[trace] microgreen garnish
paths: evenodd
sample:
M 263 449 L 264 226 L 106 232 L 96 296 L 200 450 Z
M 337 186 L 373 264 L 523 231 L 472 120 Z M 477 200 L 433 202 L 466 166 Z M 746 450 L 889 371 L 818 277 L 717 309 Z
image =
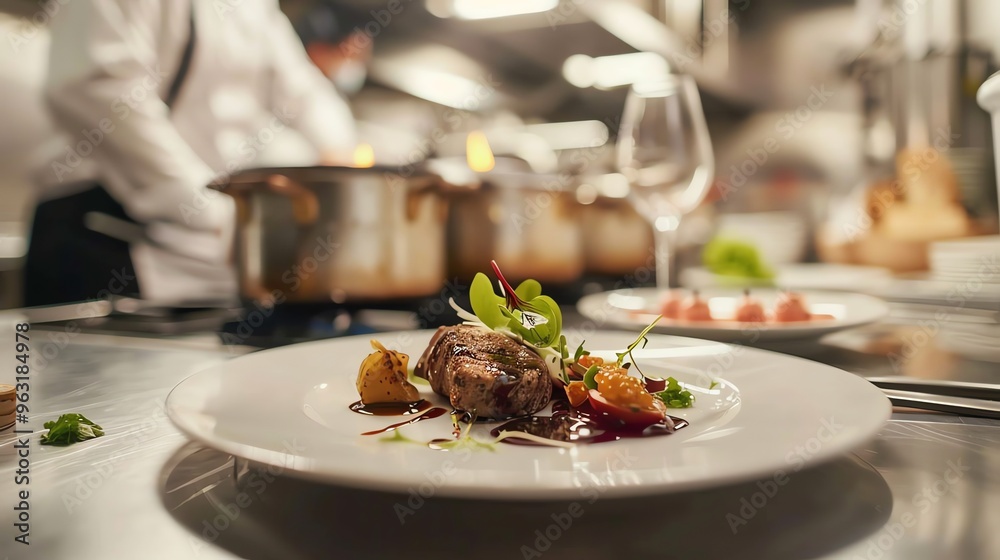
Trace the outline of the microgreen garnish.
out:
M 525 340 L 539 348 L 554 347 L 561 352 L 562 348 L 558 348 L 561 339 L 561 312 L 558 305 L 549 297 L 541 294 L 541 284 L 531 278 L 521 283 L 516 290 L 506 280 L 496 262 L 491 260 L 491 265 L 500 285 L 501 292 L 504 296 L 504 306 L 500 308 L 500 312 L 507 320 L 506 326 Z M 492 295 L 492 285 L 490 291 Z
M 400 429 L 396 429 L 391 431 L 389 435 L 379 438 L 379 441 L 386 442 L 392 442 L 405 443 L 418 444 L 423 445 L 423 443 L 405 436 Z
M 528 343 L 539 348 L 553 347 L 561 353 L 563 340 L 561 336 L 562 316 L 558 305 L 549 297 L 541 294 L 541 285 L 535 280 L 525 280 L 515 290 L 505 279 L 495 261 L 491 263 L 497 274 L 503 296 L 498 296 L 494 291 L 492 284 L 485 274 L 478 273 L 474 279 L 470 288 L 470 298 L 473 310 L 477 318 L 486 326 L 494 330 L 508 329 Z
M 456 436 L 455 440 L 444 442 L 429 442 L 428 445 L 437 450 L 450 450 L 462 447 L 469 447 L 473 449 L 485 449 L 491 451 L 495 451 L 494 442 L 483 442 L 476 439 L 469 434 L 475 421 L 476 415 L 472 414 L 464 429 L 460 429 Z M 452 421 L 454 426 L 459 430 L 459 414 L 452 413 Z
M 629 367 L 622 364 L 626 356 L 630 358 L 633 365 L 636 361 L 632 353 L 638 346 L 644 348 L 648 342 L 647 334 L 652 330 L 662 317 L 662 315 L 658 315 L 638 336 L 624 351 L 616 354 L 617 358 L 616 365 L 619 367 Z M 645 376 L 636 364 L 636 369 L 644 378 Z
M 49 445 L 68 445 L 78 442 L 103 436 L 104 432 L 102 427 L 91 421 L 81 414 L 75 413 L 68 413 L 60 416 L 57 420 L 45 422 L 43 426 L 50 431 L 41 436 L 41 443 Z
M 484 273 L 477 273 L 470 287 L 470 301 L 475 318 L 487 328 L 510 336 L 536 348 L 549 366 L 551 374 L 564 382 L 569 382 L 565 369 L 565 364 L 569 356 L 565 337 L 561 334 L 562 316 L 558 304 L 551 298 L 542 294 L 541 283 L 531 279 L 525 280 L 515 289 L 508 282 L 495 261 L 490 262 L 498 280 L 501 294 L 497 296 L 492 283 Z
M 534 311 L 533 306 L 520 298 L 517 292 L 507 281 L 495 260 L 492 260 L 491 266 L 500 284 L 501 292 L 505 298 L 506 309 L 511 310 Z M 541 286 L 537 281 L 531 280 L 527 280 L 519 286 L 527 299 L 536 297 L 541 294 Z M 543 316 L 540 320 L 543 324 L 548 321 Z
M 683 388 L 677 380 L 671 376 L 666 379 L 667 383 L 665 390 L 654 394 L 658 398 L 669 408 L 688 408 L 692 406 L 694 401 L 694 397 L 690 392 Z
M 585 350 L 584 345 L 586 341 L 582 341 L 576 350 L 574 354 L 573 361 L 578 362 L 583 356 L 590 355 L 589 351 Z

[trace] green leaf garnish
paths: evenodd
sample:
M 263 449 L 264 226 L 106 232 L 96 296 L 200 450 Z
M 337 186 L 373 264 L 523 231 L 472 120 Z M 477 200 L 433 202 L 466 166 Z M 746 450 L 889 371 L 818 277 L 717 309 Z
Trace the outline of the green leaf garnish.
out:
M 585 350 L 584 345 L 586 341 L 582 341 L 576 350 L 574 354 L 573 361 L 578 362 L 582 357 L 586 355 L 590 355 L 589 351 Z
M 533 279 L 528 279 L 524 281 L 516 288 L 515 293 L 522 301 L 529 301 L 536 298 L 542 294 L 542 287 L 540 283 Z
M 48 445 L 70 445 L 74 443 L 103 436 L 104 432 L 102 427 L 91 421 L 81 414 L 75 413 L 68 413 L 60 416 L 57 420 L 44 423 L 43 427 L 49 431 L 41 436 L 41 443 Z
M 694 405 L 694 397 L 690 392 L 683 388 L 677 380 L 672 377 L 668 377 L 666 389 L 653 395 L 665 403 L 668 408 L 688 408 Z
M 599 367 L 596 364 L 589 367 L 584 375 L 583 381 L 585 385 L 588 389 L 597 389 L 598 387 L 595 377 L 599 371 Z
M 550 348 L 556 351 L 563 362 L 568 358 L 565 339 L 561 334 L 562 320 L 561 310 L 558 305 L 552 298 L 542 295 L 541 283 L 531 279 L 525 280 L 515 290 L 506 280 L 495 261 L 490 261 L 499 282 L 502 295 L 495 294 L 492 283 L 485 274 L 477 273 L 470 287 L 470 299 L 474 314 L 486 327 L 503 332 L 508 331 L 526 343 L 540 349 Z
M 470 300 L 473 311 L 480 321 L 489 328 L 493 330 L 507 325 L 508 320 L 501 311 L 504 307 L 506 302 L 505 298 L 496 295 L 488 277 L 482 273 L 477 273 L 470 287 Z

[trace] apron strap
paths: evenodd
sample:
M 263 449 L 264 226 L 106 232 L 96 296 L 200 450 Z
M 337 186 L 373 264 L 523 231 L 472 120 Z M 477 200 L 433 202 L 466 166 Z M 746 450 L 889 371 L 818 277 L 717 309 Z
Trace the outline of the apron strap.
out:
M 196 40 L 195 16 L 194 1 L 192 0 L 191 5 L 189 21 L 189 31 L 188 38 L 181 59 L 178 69 L 170 86 L 164 101 L 168 109 L 172 109 L 180 92 L 182 86 L 189 72 L 193 56 Z

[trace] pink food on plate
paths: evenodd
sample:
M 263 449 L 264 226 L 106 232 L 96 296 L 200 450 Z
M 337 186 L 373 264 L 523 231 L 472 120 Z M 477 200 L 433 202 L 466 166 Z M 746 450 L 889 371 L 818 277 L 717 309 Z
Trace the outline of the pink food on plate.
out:
M 744 292 L 744 296 L 737 307 L 735 317 L 736 321 L 750 323 L 758 323 L 766 321 L 765 311 L 761 303 L 750 295 L 749 290 Z
M 663 295 L 660 301 L 660 313 L 664 318 L 673 319 L 678 319 L 681 314 L 681 308 L 683 301 L 682 297 L 675 291 L 669 291 Z
M 807 321 L 811 319 L 811 315 L 803 300 L 801 295 L 790 292 L 784 292 L 779 296 L 775 307 L 774 314 L 775 321 L 780 322 L 786 322 Z
M 680 318 L 690 321 L 709 321 L 713 320 L 710 308 L 707 302 L 700 297 L 697 291 L 694 291 L 690 297 L 681 304 Z

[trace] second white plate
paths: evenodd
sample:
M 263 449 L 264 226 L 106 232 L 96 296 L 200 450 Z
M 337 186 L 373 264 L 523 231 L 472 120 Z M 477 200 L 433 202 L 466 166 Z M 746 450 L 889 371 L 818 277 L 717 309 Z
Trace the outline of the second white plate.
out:
M 819 338 L 825 334 L 874 322 L 885 317 L 889 310 L 885 302 L 872 296 L 846 292 L 806 291 L 800 292 L 812 313 L 831 316 L 807 322 L 747 324 L 728 321 L 692 323 L 662 319 L 655 328 L 654 332 L 751 345 L 770 342 Z M 641 330 L 657 316 L 661 292 L 653 287 L 611 291 L 586 296 L 578 302 L 577 307 L 580 313 L 601 327 L 610 326 L 632 330 Z M 707 300 L 714 316 L 725 317 L 732 314 L 744 293 L 740 289 L 709 289 L 700 291 L 700 295 Z M 780 292 L 776 290 L 756 289 L 751 292 L 767 310 L 772 309 Z

